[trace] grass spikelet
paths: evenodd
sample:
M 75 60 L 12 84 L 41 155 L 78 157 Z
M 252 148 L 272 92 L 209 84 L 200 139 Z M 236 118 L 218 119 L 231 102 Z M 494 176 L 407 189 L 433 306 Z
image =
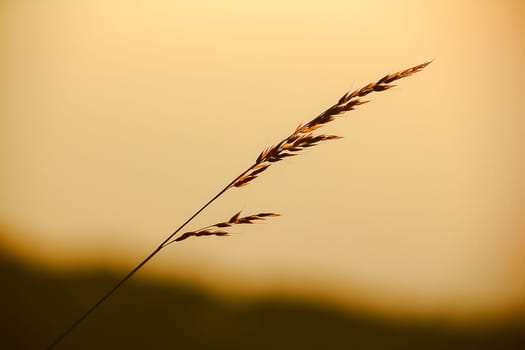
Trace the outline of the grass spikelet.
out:
M 432 62 L 427 62 L 422 64 L 394 73 L 385 76 L 376 82 L 367 84 L 363 87 L 352 92 L 347 92 L 332 106 L 306 124 L 299 124 L 292 134 L 274 146 L 271 146 L 261 152 L 253 165 L 232 184 L 233 187 L 242 187 L 246 186 L 273 163 L 280 161 L 287 157 L 296 156 L 301 151 L 325 141 L 341 138 L 340 136 L 319 134 L 315 136 L 314 131 L 333 121 L 338 117 L 356 108 L 354 107 L 370 102 L 361 98 L 373 92 L 378 92 L 385 91 L 395 86 L 391 83 L 395 81 L 409 76 L 420 71 Z
M 273 217 L 280 216 L 280 214 L 274 213 L 261 213 L 247 216 L 243 217 L 239 217 L 241 212 L 239 211 L 227 221 L 208 226 L 195 231 L 186 232 L 177 238 L 165 244 L 165 246 L 174 242 L 178 242 L 186 239 L 193 236 L 197 237 L 202 236 L 228 236 L 231 234 L 227 231 L 220 229 L 223 228 L 230 227 L 239 224 L 253 224 L 259 220 L 264 220 L 268 217 Z

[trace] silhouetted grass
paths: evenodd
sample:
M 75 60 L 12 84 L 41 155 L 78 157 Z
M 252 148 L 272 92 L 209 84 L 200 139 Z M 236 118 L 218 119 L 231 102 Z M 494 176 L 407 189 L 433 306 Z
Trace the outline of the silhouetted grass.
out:
M 341 136 L 333 135 L 317 134 L 317 130 L 360 105 L 367 103 L 363 98 L 374 92 L 383 92 L 395 86 L 393 83 L 399 80 L 410 76 L 420 71 L 431 63 L 427 62 L 385 76 L 354 91 L 345 93 L 336 103 L 305 124 L 301 124 L 288 136 L 275 145 L 263 150 L 252 165 L 231 181 L 162 241 L 155 249 L 134 268 L 130 271 L 85 311 L 68 327 L 63 330 L 47 348 L 49 350 L 54 348 L 103 303 L 117 291 L 125 283 L 157 254 L 168 245 L 193 237 L 214 235 L 219 236 L 225 236 L 229 233 L 221 228 L 237 224 L 253 223 L 258 220 L 263 220 L 267 217 L 278 216 L 274 213 L 262 213 L 239 218 L 240 212 L 236 214 L 228 221 L 208 226 L 204 228 L 183 233 L 178 235 L 183 228 L 211 204 L 230 189 L 244 187 L 250 183 L 268 169 L 271 165 L 288 157 L 296 156 L 306 149 L 313 147 L 324 141 L 339 139 Z

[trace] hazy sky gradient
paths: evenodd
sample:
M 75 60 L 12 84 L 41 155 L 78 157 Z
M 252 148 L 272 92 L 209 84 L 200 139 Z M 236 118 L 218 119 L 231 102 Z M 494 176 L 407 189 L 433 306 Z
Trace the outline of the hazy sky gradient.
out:
M 358 88 L 387 74 L 434 58 L 434 62 L 421 73 L 401 81 L 395 89 L 370 96 L 371 101 L 325 129 L 346 138 L 322 145 L 276 165 L 245 189 L 230 191 L 187 228 L 194 229 L 226 219 L 241 208 L 247 214 L 270 210 L 284 215 L 264 224 L 232 229 L 238 234 L 228 238 L 192 239 L 166 249 L 144 272 L 180 276 L 221 290 L 238 291 L 306 290 L 329 299 L 377 310 L 432 313 L 462 316 L 517 308 L 525 302 L 525 215 L 525 106 L 522 95 L 525 72 L 525 28 L 522 23 L 525 8 L 521 1 L 268 1 L 255 4 L 244 1 L 55 1 L 4 1 L 0 42 L 2 83 L 0 87 L 0 223 L 8 236 L 3 239 L 25 256 L 57 265 L 110 264 L 129 269 L 209 198 L 250 164 L 264 147 L 275 143 L 336 101 L 348 89 Z

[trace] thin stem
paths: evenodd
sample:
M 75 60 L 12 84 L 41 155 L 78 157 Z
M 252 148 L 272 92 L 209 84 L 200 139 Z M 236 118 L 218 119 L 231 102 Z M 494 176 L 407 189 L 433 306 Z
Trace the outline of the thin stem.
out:
M 68 335 L 117 290 L 137 272 L 150 260 L 156 255 L 165 247 L 172 242 L 169 242 L 176 234 L 212 203 L 228 190 L 238 180 L 253 168 L 253 165 L 252 165 L 228 184 L 190 217 L 172 233 L 151 253 L 124 277 L 110 290 L 105 294 L 68 328 L 55 339 L 46 349 L 49 350 L 54 349 Z
M 47 349 L 52 349 L 58 344 L 85 319 L 163 248 L 177 240 L 172 240 L 177 233 L 232 186 L 239 187 L 245 186 L 273 163 L 293 155 L 306 148 L 314 146 L 320 142 L 340 138 L 333 135 L 313 135 L 313 131 L 333 120 L 344 113 L 353 110 L 356 106 L 368 102 L 358 99 L 374 92 L 384 91 L 393 87 L 392 82 L 410 76 L 426 67 L 431 62 L 427 62 L 395 73 L 386 75 L 375 83 L 371 83 L 351 93 L 347 93 L 341 97 L 337 103 L 306 124 L 298 126 L 294 133 L 276 145 L 265 149 L 259 156 L 254 164 L 233 180 L 198 210 L 177 229 L 172 233 L 146 258 L 132 270 L 118 283 L 55 340 Z
M 132 270 L 101 298 L 94 304 L 78 319 L 67 329 L 58 337 L 55 340 L 51 345 L 47 347 L 48 350 L 53 349 L 57 345 L 69 334 L 83 321 L 95 310 L 106 300 L 118 289 L 140 269 L 162 249 L 162 246 L 159 246 L 146 258 Z

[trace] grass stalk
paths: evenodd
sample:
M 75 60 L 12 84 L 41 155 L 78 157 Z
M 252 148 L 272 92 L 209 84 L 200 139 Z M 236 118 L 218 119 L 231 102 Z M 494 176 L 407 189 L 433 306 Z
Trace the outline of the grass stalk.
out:
M 295 156 L 305 149 L 315 146 L 324 141 L 339 139 L 341 136 L 334 135 L 316 134 L 316 130 L 346 113 L 367 102 L 361 99 L 373 92 L 379 92 L 387 90 L 395 86 L 392 82 L 409 76 L 420 71 L 431 62 L 427 62 L 422 64 L 388 75 L 355 91 L 346 93 L 332 106 L 306 124 L 301 124 L 287 137 L 275 145 L 267 148 L 260 153 L 253 165 L 240 174 L 214 196 L 192 215 L 163 241 L 143 260 L 66 329 L 46 348 L 49 350 L 54 349 L 59 344 L 91 314 L 166 246 L 186 239 L 193 236 L 226 236 L 230 234 L 222 229 L 237 224 L 251 224 L 258 220 L 263 220 L 267 217 L 277 216 L 280 214 L 270 213 L 263 213 L 242 217 L 237 213 L 227 221 L 205 227 L 201 229 L 187 232 L 175 237 L 182 229 L 211 204 L 231 188 L 240 188 L 249 184 L 275 163 L 288 157 Z

